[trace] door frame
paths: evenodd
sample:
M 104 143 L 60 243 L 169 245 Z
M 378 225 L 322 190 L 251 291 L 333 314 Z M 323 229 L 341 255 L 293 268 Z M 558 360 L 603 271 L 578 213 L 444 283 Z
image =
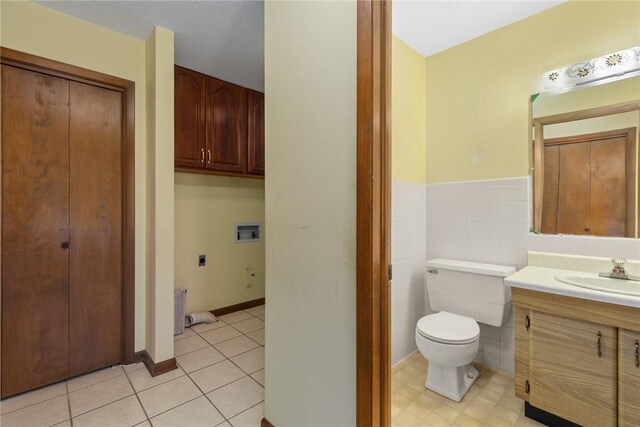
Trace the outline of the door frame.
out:
M 391 166 L 391 0 L 359 0 L 357 4 L 357 205 L 356 318 L 356 426 L 391 426 L 390 404 L 391 339 L 390 310 L 391 249 L 390 230 L 391 194 L 390 188 Z
M 135 342 L 135 183 L 135 83 L 131 81 L 11 49 L 4 47 L 0 47 L 0 64 L 12 66 L 36 72 L 117 91 L 122 93 L 122 130 L 122 165 L 123 183 L 122 192 L 123 198 L 122 223 L 122 273 L 122 320 L 121 343 L 121 364 L 129 364 L 134 362 Z M 0 185 L 0 202 L 2 197 Z M 1 279 L 1 264 L 0 266 L 0 281 Z

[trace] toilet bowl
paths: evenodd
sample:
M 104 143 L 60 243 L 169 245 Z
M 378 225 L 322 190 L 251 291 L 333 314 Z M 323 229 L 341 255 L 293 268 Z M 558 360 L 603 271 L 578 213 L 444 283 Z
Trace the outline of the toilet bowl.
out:
M 509 314 L 511 296 L 509 287 L 504 286 L 504 277 L 514 273 L 515 269 L 511 267 L 445 259 L 435 259 L 427 262 L 426 299 L 427 306 L 438 313 L 425 315 L 417 322 L 415 334 L 416 345 L 421 354 L 428 360 L 428 367 L 425 387 L 455 401 L 460 401 L 479 377 L 479 372 L 471 365 L 479 350 L 480 329 L 478 322 L 493 326 L 500 327 Z
M 443 311 L 436 314 L 425 316 L 418 321 L 415 337 L 418 350 L 429 361 L 427 377 L 425 387 L 455 401 L 460 401 L 478 378 L 478 372 L 471 364 L 478 353 L 480 330 L 476 321 L 470 318 Z

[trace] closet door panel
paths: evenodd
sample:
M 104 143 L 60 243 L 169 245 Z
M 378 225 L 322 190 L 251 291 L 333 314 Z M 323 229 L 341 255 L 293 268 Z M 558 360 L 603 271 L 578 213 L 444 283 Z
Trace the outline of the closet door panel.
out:
M 2 398 L 11 395 L 64 379 L 68 373 L 68 303 L 69 251 L 61 244 L 69 239 L 68 176 L 69 159 L 68 155 L 69 121 L 68 106 L 69 84 L 67 80 L 4 65 L 2 69 L 2 357 Z
M 93 370 L 119 362 L 121 353 L 122 240 L 122 96 L 119 92 L 75 82 L 70 82 L 70 220 L 71 224 L 70 269 L 70 347 L 69 362 L 70 376 Z
M 589 143 L 561 144 L 559 151 L 559 178 L 556 233 L 581 235 L 589 233 L 590 195 L 591 155 Z
M 591 169 L 590 192 L 590 234 L 601 236 L 615 236 L 622 237 L 626 236 L 626 214 L 627 210 L 626 201 L 627 173 L 626 169 L 627 157 L 627 141 L 625 137 L 619 137 L 605 140 L 591 142 Z

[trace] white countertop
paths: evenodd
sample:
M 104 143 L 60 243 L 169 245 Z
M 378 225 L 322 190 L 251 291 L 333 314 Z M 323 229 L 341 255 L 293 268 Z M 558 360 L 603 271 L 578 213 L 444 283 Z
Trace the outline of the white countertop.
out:
M 511 287 L 528 289 L 536 291 L 573 297 L 615 304 L 640 308 L 640 297 L 606 292 L 574 286 L 560 282 L 553 278 L 558 274 L 583 274 L 585 273 L 569 270 L 532 266 L 530 265 L 511 275 L 505 278 L 505 284 Z

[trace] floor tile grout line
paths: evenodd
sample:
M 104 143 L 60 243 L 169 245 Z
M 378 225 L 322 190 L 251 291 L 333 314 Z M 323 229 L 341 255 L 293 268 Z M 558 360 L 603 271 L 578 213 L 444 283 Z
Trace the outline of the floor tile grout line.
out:
M 233 424 L 231 424 L 230 420 L 248 411 L 265 402 L 264 398 L 263 400 L 253 405 L 237 414 L 226 421 L 233 426 Z
M 66 394 L 68 397 L 68 390 L 61 394 L 51 397 L 47 398 L 37 402 L 29 404 L 19 408 L 0 414 L 0 416 L 5 416 L 11 413 L 13 413 L 30 407 L 36 405 L 58 398 Z M 14 396 L 7 399 L 7 400 L 24 395 L 26 395 L 32 392 L 33 391 L 28 391 L 24 393 L 17 396 Z M 7 401 L 0 401 L 0 403 L 4 403 Z M 50 386 L 46 386 L 44 387 L 48 387 Z M 51 384 L 54 385 L 56 384 Z
M 65 381 L 65 386 L 67 401 L 68 411 L 69 415 L 69 419 L 71 427 L 73 427 L 73 419 L 71 409 L 71 402 L 70 404 L 71 399 L 69 391 L 68 383 L 69 382 Z
M 147 412 L 144 406 L 141 401 L 137 391 L 134 386 L 129 376 L 129 373 L 125 371 L 125 375 L 126 375 L 130 385 L 133 390 L 137 400 L 145 416 L 147 421 L 151 424 L 151 421 Z M 142 423 L 137 423 L 139 424 L 143 423 L 141 422 Z M 134 372 L 136 371 L 131 371 Z
M 209 402 L 223 418 L 226 422 L 228 420 L 227 419 L 223 413 L 221 411 L 211 400 L 207 395 L 194 380 L 190 377 L 189 373 L 186 373 L 186 374 L 192 382 L 198 389 L 202 394 L 203 398 L 204 396 Z M 215 389 L 209 392 L 209 393 L 213 391 L 218 389 Z M 221 423 L 218 424 L 222 424 L 222 421 Z M 219 387 L 220 388 L 224 386 Z
M 84 412 L 78 414 L 74 416 L 72 416 L 72 418 L 76 418 L 94 411 L 105 407 L 109 405 L 120 401 L 128 398 L 134 395 L 135 391 L 133 393 L 126 396 L 124 396 L 112 401 L 101 405 Z
M 78 391 L 98 384 L 115 379 L 124 374 L 125 374 L 125 372 L 121 365 L 116 365 L 121 367 L 122 374 L 119 374 L 109 378 L 101 380 L 79 388 L 73 390 L 69 390 L 68 385 L 68 380 L 64 382 L 67 383 L 67 389 L 69 394 L 74 393 Z M 103 370 L 109 369 L 114 369 L 112 368 L 103 368 Z M 96 372 L 101 372 L 102 370 L 98 370 L 100 371 L 93 371 Z M 87 375 L 91 375 L 91 373 L 89 374 L 85 374 Z

